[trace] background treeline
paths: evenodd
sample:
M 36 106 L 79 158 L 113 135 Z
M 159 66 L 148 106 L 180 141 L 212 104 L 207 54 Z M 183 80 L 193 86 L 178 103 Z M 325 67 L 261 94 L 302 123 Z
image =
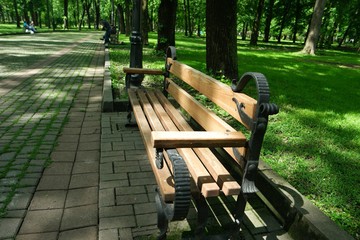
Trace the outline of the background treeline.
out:
M 122 33 L 129 35 L 131 30 L 132 0 L 2 0 L 0 4 L 0 23 L 13 23 L 22 28 L 22 20 L 33 21 L 37 27 L 53 29 L 62 28 L 99 28 L 99 22 L 101 18 L 107 19 L 117 26 Z M 243 39 L 250 39 L 254 28 L 254 24 L 258 24 L 258 41 L 275 41 L 279 42 L 287 40 L 295 42 L 305 42 L 313 11 L 315 0 L 238 0 L 236 4 L 237 12 L 237 29 L 239 36 Z M 359 42 L 360 24 L 359 10 L 360 6 L 360 0 L 332 0 L 326 2 L 323 14 L 318 47 L 341 46 L 345 43 L 350 43 L 356 46 Z M 164 5 L 176 3 L 176 31 L 181 31 L 187 36 L 206 36 L 206 0 L 142 0 L 143 8 L 143 28 L 145 37 L 147 31 L 157 31 L 160 2 Z

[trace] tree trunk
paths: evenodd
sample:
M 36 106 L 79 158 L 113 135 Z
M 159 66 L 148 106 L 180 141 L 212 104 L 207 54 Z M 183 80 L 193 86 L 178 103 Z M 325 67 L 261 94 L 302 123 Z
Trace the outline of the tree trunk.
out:
M 306 54 L 310 54 L 314 55 L 315 53 L 316 47 L 320 32 L 322 19 L 323 14 L 326 2 L 326 0 L 316 0 L 312 17 L 309 29 L 309 33 L 305 43 L 305 45 L 302 51 L 301 52 Z
M 68 29 L 68 0 L 64 0 L 64 14 L 63 18 L 64 20 L 64 24 L 63 28 L 66 29 Z
M 188 21 L 187 19 L 188 24 L 189 36 L 191 37 L 193 34 L 193 26 L 191 21 L 191 17 L 190 4 L 189 0 L 187 0 L 187 15 Z
M 122 7 L 121 4 L 118 4 L 117 7 L 118 12 L 119 26 L 119 30 L 121 34 L 125 34 L 125 25 L 124 12 Z
M 221 1 L 215 0 L 207 0 L 206 3 L 206 58 L 207 70 L 215 74 L 220 74 L 232 79 L 238 79 L 237 54 L 237 14 L 236 10 L 237 2 L 236 0 Z
M 125 0 L 125 32 L 126 36 L 130 36 L 131 28 L 131 26 L 130 21 L 131 23 L 130 16 L 130 0 Z
M 270 38 L 270 33 L 271 23 L 273 16 L 273 9 L 275 1 L 276 0 L 269 0 L 268 6 L 267 9 L 266 20 L 264 34 L 264 42 L 268 42 Z
M 250 45 L 254 45 L 253 46 L 257 45 L 258 38 L 260 25 L 261 17 L 264 6 L 264 4 L 265 0 L 259 0 L 258 2 L 257 11 L 253 26 L 252 31 L 250 42 Z
M 248 28 L 248 23 L 247 22 L 243 22 L 243 26 L 241 36 L 241 38 L 244 42 L 246 40 Z
M 95 29 L 99 29 L 100 22 L 101 18 L 100 11 L 100 0 L 95 0 L 95 18 L 96 16 L 95 23 Z
M 17 1 L 15 0 L 13 0 L 13 2 L 16 18 L 16 23 L 18 28 L 22 27 L 20 25 L 20 17 L 18 11 Z
M 186 0 L 183 0 L 183 4 L 184 16 L 184 22 L 185 32 L 185 36 L 188 36 L 188 24 L 187 11 Z
M 148 37 L 149 27 L 149 21 L 148 4 L 148 0 L 142 0 L 142 4 L 141 8 L 142 16 L 141 20 L 142 24 L 141 28 L 142 34 L 143 43 L 144 45 L 148 45 L 149 43 Z
M 286 0 L 283 13 L 281 21 L 280 30 L 278 35 L 277 42 L 279 43 L 281 42 L 282 34 L 283 30 L 285 26 L 286 20 L 287 15 L 291 6 L 291 2 L 287 0 Z
M 292 39 L 293 43 L 295 43 L 297 38 L 296 35 L 297 37 L 298 27 L 299 21 L 301 17 L 301 12 L 302 8 L 300 0 L 296 0 L 295 20 L 293 28 L 293 35 Z
M 165 52 L 168 46 L 175 46 L 175 30 L 176 18 L 177 0 L 161 0 L 158 12 L 158 38 L 156 50 Z

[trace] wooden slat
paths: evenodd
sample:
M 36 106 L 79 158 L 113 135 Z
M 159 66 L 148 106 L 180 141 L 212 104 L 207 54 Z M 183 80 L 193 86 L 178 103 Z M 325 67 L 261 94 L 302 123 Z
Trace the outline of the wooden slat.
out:
M 130 89 L 128 91 L 129 99 L 131 103 L 133 109 L 134 115 L 138 124 L 147 152 L 150 163 L 152 169 L 159 187 L 160 191 L 166 202 L 170 202 L 174 200 L 174 194 L 175 190 L 173 186 L 168 183 L 171 183 L 172 176 L 168 168 L 158 169 L 155 164 L 155 151 L 151 144 L 151 130 L 149 125 L 144 114 L 138 99 L 134 90 Z
M 236 105 L 232 98 L 236 98 L 239 102 L 245 104 L 245 111 L 250 117 L 255 118 L 256 109 L 256 105 L 257 101 L 250 97 L 245 94 L 233 92 L 230 87 L 223 83 L 197 70 L 170 58 L 167 58 L 167 63 L 171 64 L 170 73 L 174 74 L 174 75 L 190 85 L 195 89 L 203 94 L 230 114 L 236 119 L 244 124 L 240 118 Z
M 207 131 L 224 131 L 229 132 L 227 131 L 235 132 L 236 130 L 213 113 L 213 112 L 206 108 L 198 102 L 189 94 L 181 88 L 174 82 L 170 79 L 167 79 L 169 83 L 167 90 L 181 106 L 186 111 Z M 237 160 L 233 152 L 232 148 L 224 148 L 230 155 L 236 161 L 243 166 L 243 163 Z M 239 148 L 239 152 L 242 153 L 242 156 L 245 156 L 245 148 Z M 170 117 L 173 119 L 176 119 L 175 115 Z
M 129 74 L 140 74 L 157 75 L 163 75 L 163 71 L 162 70 L 154 69 L 135 68 L 132 68 L 124 67 L 123 70 L 124 73 Z
M 195 99 L 188 93 L 180 87 L 174 82 L 170 79 L 168 79 L 169 83 L 167 90 L 171 95 L 180 105 L 183 109 L 187 112 L 207 131 L 214 131 L 233 132 L 237 131 L 233 128 L 214 113 L 206 108 Z
M 158 148 L 184 148 L 191 147 L 189 148 L 200 147 L 237 147 L 244 146 L 246 142 L 246 139 L 242 133 L 238 132 L 220 132 L 198 131 L 155 131 L 151 133 L 153 147 Z
M 198 158 L 194 151 L 188 148 L 177 148 L 178 152 L 182 156 L 188 167 L 190 173 L 197 186 L 201 189 L 200 190 L 204 197 L 210 197 L 219 195 L 219 187 L 214 181 L 214 180 Z M 162 123 L 165 129 L 169 131 L 178 131 L 178 130 L 170 117 L 166 113 L 162 106 L 153 92 L 147 91 L 148 96 L 158 117 Z M 142 101 L 146 101 L 144 93 L 139 93 L 139 97 L 140 97 Z M 153 129 L 158 130 L 162 131 L 162 129 Z M 151 117 L 149 114 L 148 118 Z
M 240 186 L 234 179 L 230 174 L 219 161 L 215 155 L 207 148 L 193 148 L 194 152 L 196 153 L 212 176 L 220 187 L 225 195 L 234 195 L 239 194 L 240 190 Z M 192 131 L 192 129 L 183 117 L 179 112 L 168 100 L 160 91 L 156 91 L 155 93 L 158 98 L 160 102 L 179 130 L 184 131 Z

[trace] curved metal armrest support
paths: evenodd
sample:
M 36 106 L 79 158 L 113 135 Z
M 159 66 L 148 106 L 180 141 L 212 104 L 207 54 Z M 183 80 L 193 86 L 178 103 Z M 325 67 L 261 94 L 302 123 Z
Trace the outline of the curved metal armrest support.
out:
M 261 149 L 267 126 L 269 115 L 277 114 L 280 111 L 276 104 L 269 103 L 270 96 L 270 92 L 267 80 L 263 74 L 255 72 L 247 72 L 241 77 L 239 82 L 233 81 L 231 88 L 235 92 L 242 92 L 250 80 L 254 80 L 256 84 L 258 96 L 256 114 L 255 119 L 253 119 L 246 114 L 244 110 L 244 104 L 238 102 L 234 99 L 239 111 L 240 117 L 244 122 L 250 123 L 251 136 L 248 145 L 248 149 L 245 156 L 246 164 L 242 184 L 242 192 L 249 193 L 257 191 L 254 182 L 257 171 L 258 163 Z

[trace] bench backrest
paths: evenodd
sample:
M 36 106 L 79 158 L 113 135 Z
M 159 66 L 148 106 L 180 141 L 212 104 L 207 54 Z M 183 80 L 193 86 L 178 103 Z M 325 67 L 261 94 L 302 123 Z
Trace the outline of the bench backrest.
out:
M 201 127 L 207 131 L 213 131 L 236 132 L 237 130 L 232 127 L 214 113 L 197 101 L 174 81 L 174 78 L 181 80 L 206 97 L 218 106 L 224 110 L 248 129 L 250 133 L 247 142 L 244 146 L 239 148 L 231 147 L 225 147 L 224 149 L 240 166 L 243 174 L 242 191 L 247 192 L 252 192 L 256 191 L 254 180 L 256 173 L 262 144 L 267 125 L 268 115 L 275 114 L 278 112 L 277 106 L 269 103 L 269 90 L 266 79 L 262 74 L 256 73 L 247 73 L 243 75 L 239 82 L 234 82 L 231 87 L 191 67 L 176 60 L 175 48 L 170 47 L 167 52 L 166 65 L 166 70 L 164 86 L 164 90 L 172 96 L 180 105 Z M 249 81 L 253 79 L 255 80 L 258 92 L 258 98 L 257 100 L 241 92 Z

